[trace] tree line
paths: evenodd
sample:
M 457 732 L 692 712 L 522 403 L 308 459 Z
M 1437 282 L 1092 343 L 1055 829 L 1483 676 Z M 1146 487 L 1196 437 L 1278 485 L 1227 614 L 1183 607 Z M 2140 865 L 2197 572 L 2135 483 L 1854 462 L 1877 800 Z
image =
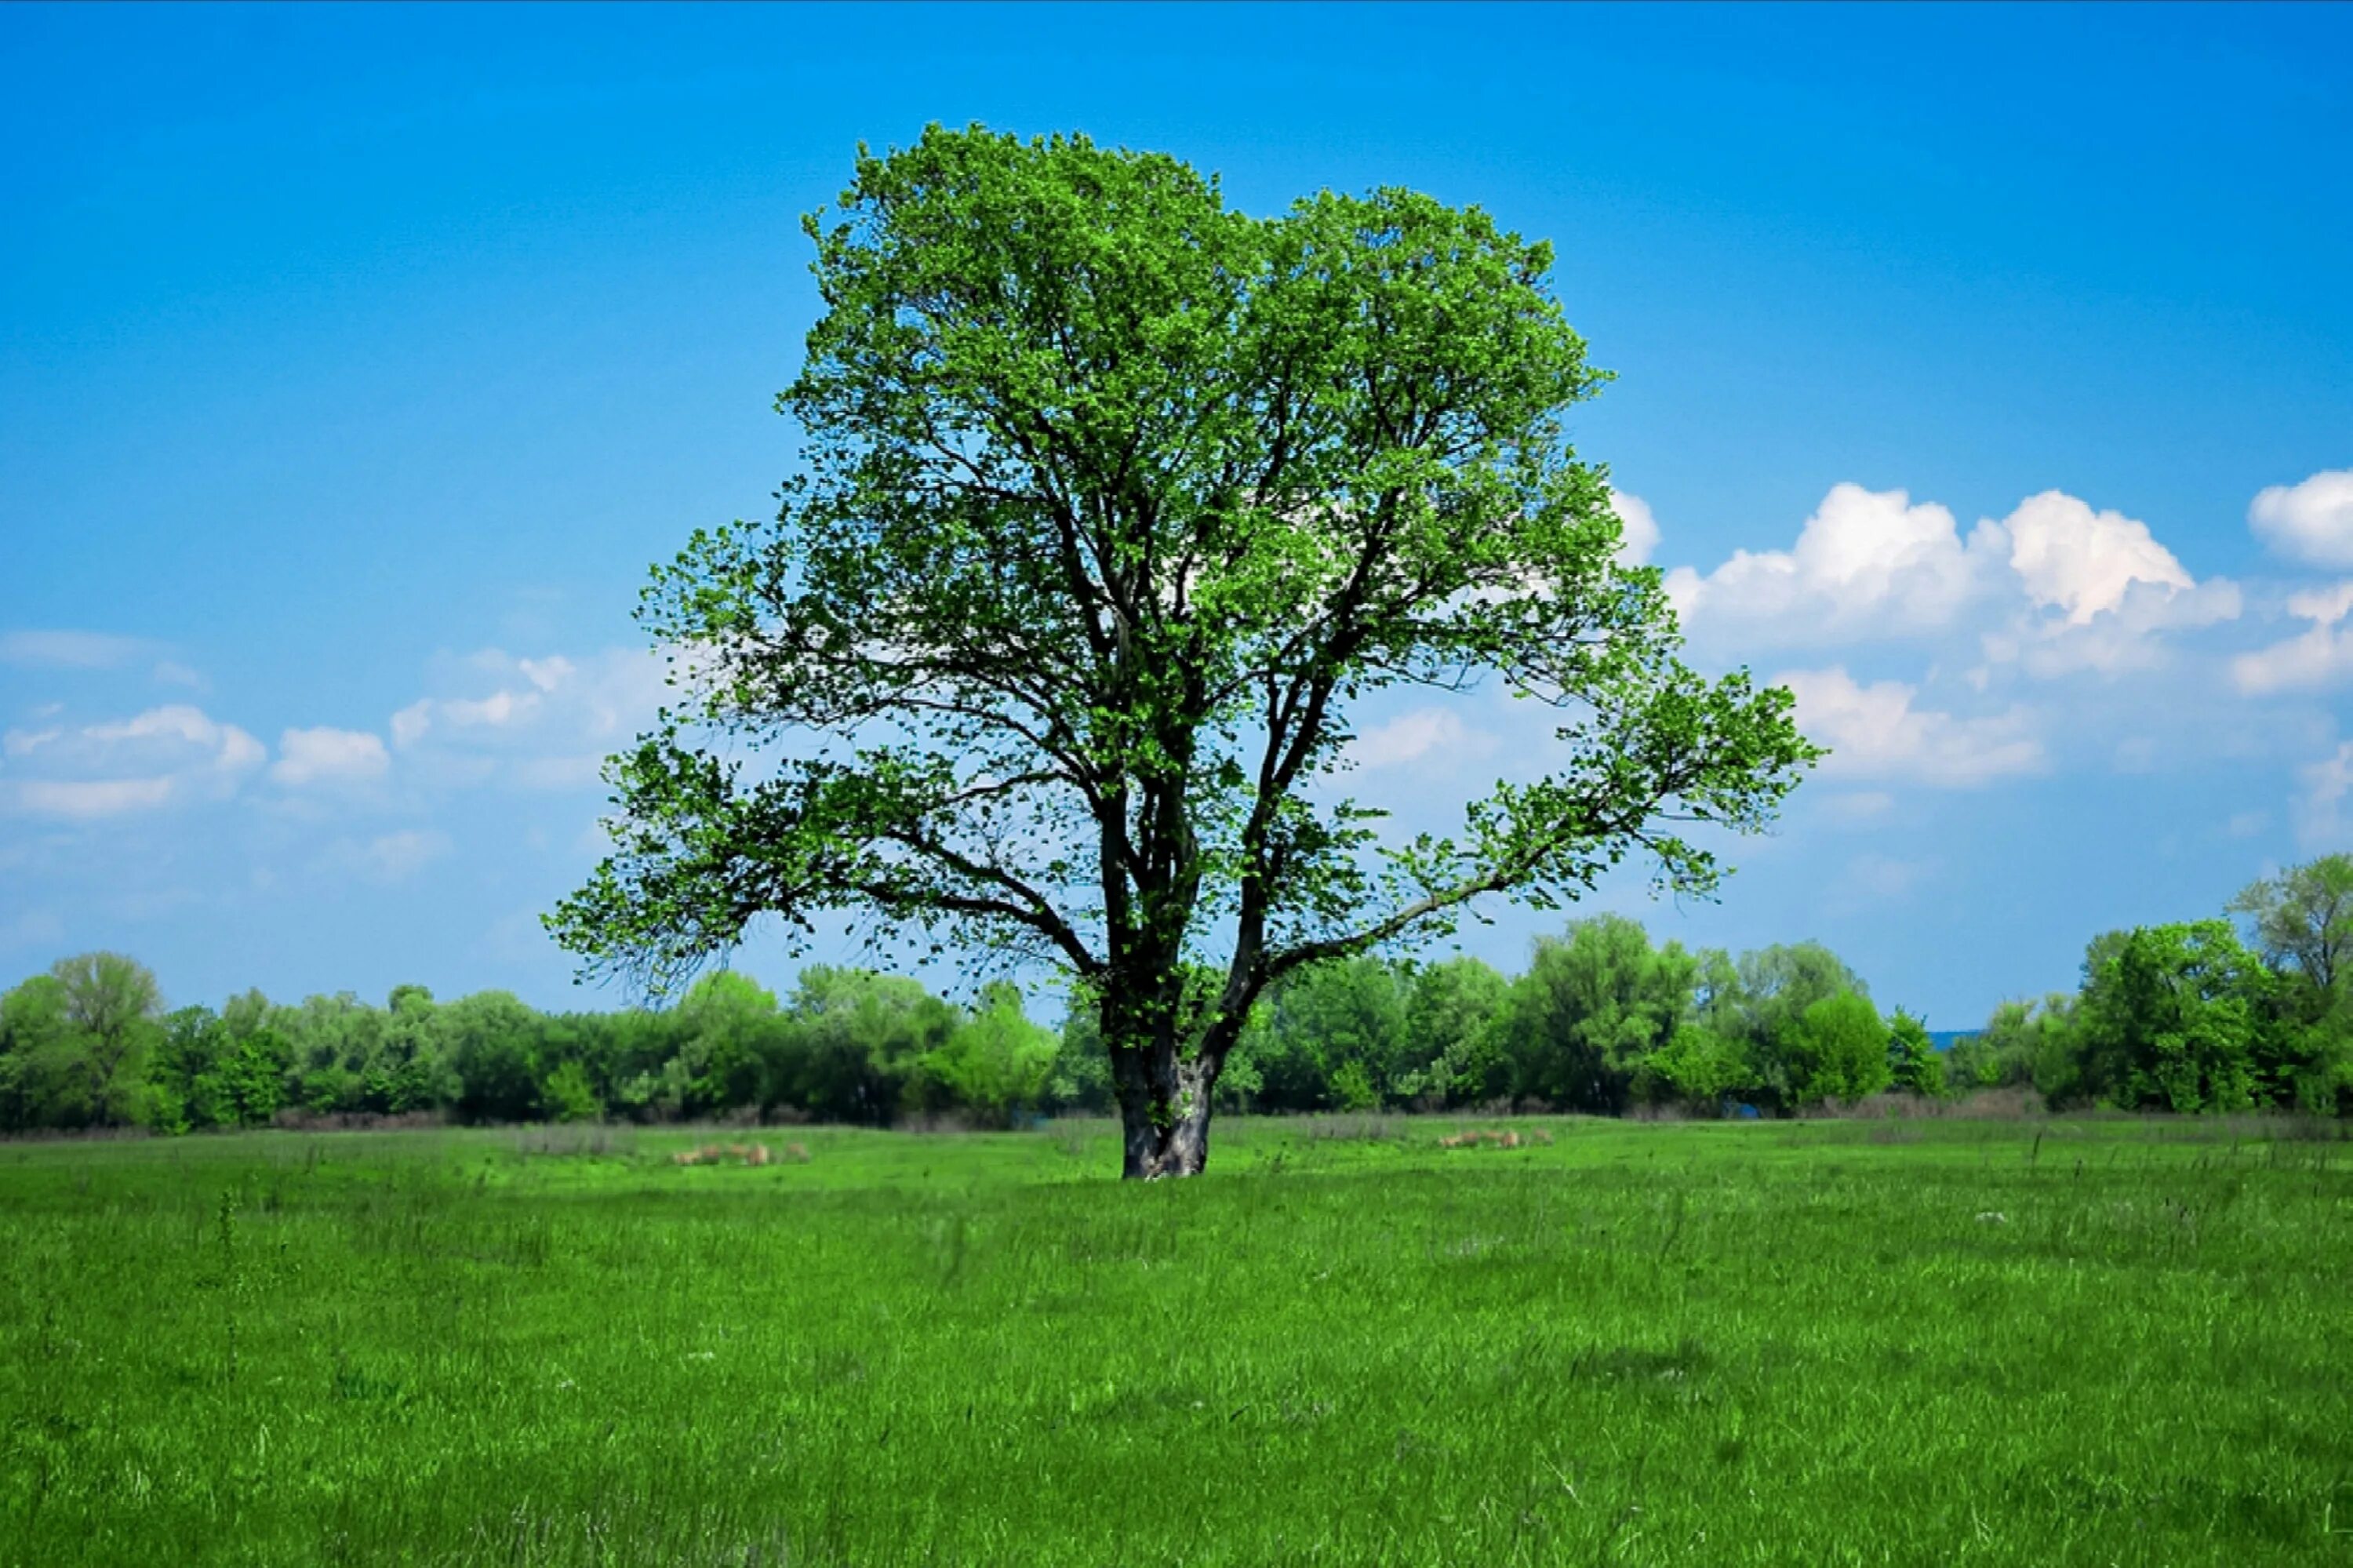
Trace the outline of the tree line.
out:
M 1636 921 L 1603 914 L 1536 941 L 1526 970 L 1511 978 L 1474 957 L 1424 960 L 1360 957 L 1299 970 L 1256 1008 L 1217 1087 L 1223 1108 L 1274 1112 L 1516 1107 L 1610 1115 L 1667 1106 L 1702 1114 L 1780 1114 L 1892 1092 L 1933 1097 L 1992 1088 L 2021 1089 L 2052 1108 L 2352 1113 L 2353 858 L 2336 854 L 2252 885 L 2218 918 L 2106 933 L 2090 943 L 2077 991 L 2000 1005 L 1984 1029 L 1939 1052 L 1920 1018 L 1899 1007 L 1883 1013 L 1854 970 L 1818 942 L 1739 954 L 1655 943 Z M 1016 986 L 996 981 L 959 1004 L 903 976 L 813 965 L 782 998 L 733 970 L 707 973 L 669 1009 L 549 1014 L 495 991 L 441 1003 L 421 986 L 399 986 L 380 1007 L 346 993 L 284 1004 L 250 991 L 221 1006 L 165 1009 L 153 972 L 121 954 L 71 957 L 0 995 L 0 1131 L 123 1127 L 174 1132 L 322 1118 L 417 1116 L 455 1121 L 804 1119 L 882 1125 L 934 1118 L 1001 1128 L 1038 1115 L 1109 1113 L 1115 1097 L 1093 1007 L 1074 1004 L 1059 1032 L 1032 1020 Z

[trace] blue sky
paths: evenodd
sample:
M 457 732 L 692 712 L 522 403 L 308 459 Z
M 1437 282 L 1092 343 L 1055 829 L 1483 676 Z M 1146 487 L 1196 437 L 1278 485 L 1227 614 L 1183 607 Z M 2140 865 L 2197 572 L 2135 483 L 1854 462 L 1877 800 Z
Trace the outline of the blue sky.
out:
M 1576 439 L 1648 521 L 1701 661 L 1791 678 L 1806 726 L 1838 753 L 1711 906 L 1652 905 L 1636 879 L 1596 897 L 1685 941 L 1740 947 L 1817 936 L 1938 1028 L 1976 1023 L 1997 1000 L 2071 984 L 2085 939 L 2111 926 L 2203 916 L 2265 869 L 2353 842 L 2353 10 L 2337 8 L 1300 9 L 53 9 L 0 8 L 0 977 L 100 945 L 142 955 L 175 1001 L 428 983 L 443 995 L 498 985 L 544 1005 L 593 1005 L 534 919 L 595 858 L 596 759 L 648 717 L 660 688 L 628 616 L 646 568 L 698 524 L 764 513 L 795 451 L 770 399 L 791 376 L 815 303 L 797 217 L 843 185 L 855 143 L 906 143 L 934 119 L 1159 148 L 1220 173 L 1238 205 L 1266 212 L 1314 188 L 1412 185 L 1556 241 L 1558 294 L 1617 382 L 1576 418 Z M 1369 715 L 1359 788 L 1430 820 L 1529 744 L 1508 704 Z M 1511 968 L 1544 921 L 1509 914 L 1464 943 Z M 739 961 L 773 982 L 791 965 L 757 943 Z

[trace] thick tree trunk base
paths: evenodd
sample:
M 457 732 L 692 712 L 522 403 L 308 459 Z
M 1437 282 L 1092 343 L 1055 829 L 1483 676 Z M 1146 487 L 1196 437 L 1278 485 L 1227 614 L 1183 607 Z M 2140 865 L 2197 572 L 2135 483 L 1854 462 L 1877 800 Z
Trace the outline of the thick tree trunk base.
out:
M 1206 1114 L 1180 1116 L 1167 1126 L 1156 1125 L 1151 1116 L 1124 1115 L 1124 1140 L 1122 1175 L 1124 1180 L 1152 1180 L 1195 1176 L 1206 1169 L 1208 1148 Z

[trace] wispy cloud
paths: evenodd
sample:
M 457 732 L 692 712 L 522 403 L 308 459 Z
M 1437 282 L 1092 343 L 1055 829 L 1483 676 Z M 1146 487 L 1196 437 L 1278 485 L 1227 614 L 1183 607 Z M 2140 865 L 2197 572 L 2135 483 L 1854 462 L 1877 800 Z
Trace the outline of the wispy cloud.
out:
M 79 669 L 113 669 L 138 662 L 153 654 L 155 645 L 143 639 L 83 630 L 18 630 L 0 633 L 0 662 L 26 666 Z
M 13 730 L 0 736 L 0 753 L 10 758 L 10 776 L 0 779 L 0 801 L 28 814 L 87 821 L 154 810 L 181 800 L 227 797 L 264 761 L 266 750 L 252 736 L 189 705 L 169 705 L 124 719 L 74 727 L 53 726 L 37 731 Z

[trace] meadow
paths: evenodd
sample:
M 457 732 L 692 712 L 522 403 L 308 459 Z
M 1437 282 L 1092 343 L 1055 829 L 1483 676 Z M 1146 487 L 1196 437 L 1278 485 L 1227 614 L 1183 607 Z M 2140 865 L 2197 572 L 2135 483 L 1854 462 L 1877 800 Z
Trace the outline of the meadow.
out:
M 1224 1121 L 1204 1179 L 1120 1185 L 1113 1125 L 1073 1121 L 1014 1134 L 559 1129 L 226 1136 L 0 1145 L 0 1556 L 7 1563 L 828 1564 L 2241 1563 L 2353 1562 L 2353 1150 L 2333 1125 L 2246 1119 L 1839 1120 L 1663 1125 L 1569 1119 Z M 680 1163 L 679 1153 L 725 1141 L 765 1146 L 769 1162 Z

